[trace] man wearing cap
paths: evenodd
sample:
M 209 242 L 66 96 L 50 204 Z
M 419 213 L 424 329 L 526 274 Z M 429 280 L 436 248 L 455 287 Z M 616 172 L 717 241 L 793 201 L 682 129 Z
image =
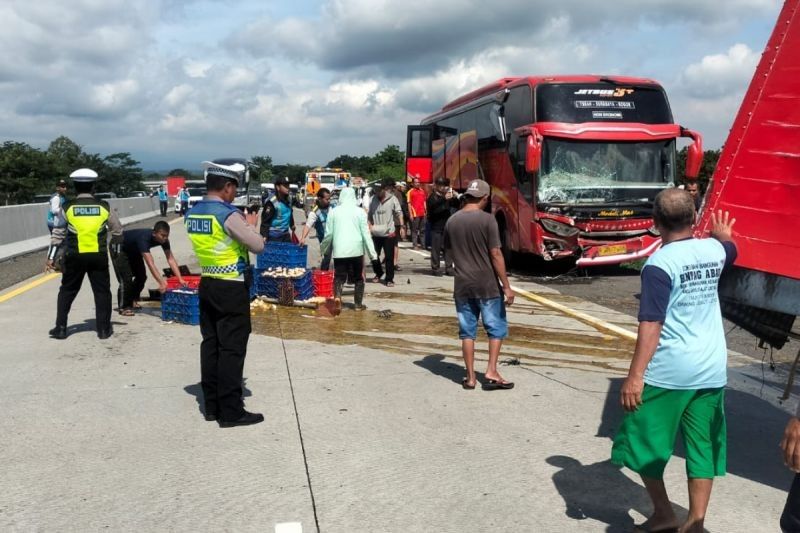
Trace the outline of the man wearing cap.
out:
M 264 202 L 261 220 L 260 233 L 266 240 L 270 241 L 291 242 L 295 229 L 290 193 L 290 182 L 288 177 L 279 177 L 274 180 L 275 190 L 275 194 L 270 197 Z
M 476 377 L 474 369 L 474 351 L 478 319 L 482 318 L 483 325 L 489 339 L 489 358 L 485 375 L 484 390 L 512 389 L 514 384 L 503 379 L 497 371 L 497 363 L 503 339 L 507 336 L 508 330 L 505 307 L 513 303 L 514 295 L 507 278 L 497 221 L 483 209 L 489 204 L 490 185 L 482 180 L 472 180 L 464 193 L 464 207 L 447 220 L 444 231 L 444 247 L 449 251 L 455 270 L 454 295 L 459 325 L 459 336 L 462 342 L 462 353 L 465 363 L 467 375 L 462 382 L 463 389 L 475 389 Z
M 101 339 L 106 339 L 112 335 L 111 318 L 112 301 L 110 289 L 110 278 L 108 260 L 107 235 L 110 230 L 112 246 L 118 246 L 122 239 L 122 227 L 116 214 L 105 201 L 95 199 L 92 194 L 94 184 L 98 176 L 96 172 L 86 167 L 73 172 L 70 176 L 74 182 L 76 198 L 62 206 L 67 229 L 64 241 L 56 244 L 65 246 L 65 253 L 63 275 L 58 297 L 56 324 L 49 332 L 50 336 L 57 339 L 65 339 L 67 335 L 67 319 L 72 304 L 80 289 L 84 276 L 88 275 L 95 300 L 97 336 Z
M 246 412 L 242 399 L 243 368 L 251 326 L 249 303 L 249 252 L 260 253 L 264 247 L 264 241 L 255 228 L 257 213 L 244 215 L 230 203 L 236 198 L 239 183 L 246 169 L 241 163 L 226 165 L 204 162 L 208 195 L 201 201 L 196 203 L 186 215 L 185 226 L 201 268 L 201 279 L 199 287 L 201 346 L 201 383 L 204 399 L 204 414 L 207 421 L 218 421 L 220 428 L 255 424 L 264 421 L 263 414 Z

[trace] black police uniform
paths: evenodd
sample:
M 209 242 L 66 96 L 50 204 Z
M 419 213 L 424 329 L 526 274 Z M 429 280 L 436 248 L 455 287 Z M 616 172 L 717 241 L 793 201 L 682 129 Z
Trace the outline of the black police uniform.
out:
M 96 325 L 98 337 L 107 338 L 112 334 L 111 317 L 112 304 L 107 244 L 107 236 L 110 225 L 112 230 L 112 242 L 116 244 L 121 240 L 121 224 L 107 202 L 95 199 L 91 194 L 80 194 L 77 198 L 65 204 L 64 211 L 67 222 L 67 234 L 65 240 L 64 268 L 61 286 L 58 295 L 56 327 L 50 331 L 51 337 L 65 338 L 68 315 L 73 302 L 81 287 L 84 277 L 88 275 L 94 297 L 96 312 Z M 97 225 L 96 244 L 79 233 L 80 225 L 86 223 L 90 218 L 89 225 Z

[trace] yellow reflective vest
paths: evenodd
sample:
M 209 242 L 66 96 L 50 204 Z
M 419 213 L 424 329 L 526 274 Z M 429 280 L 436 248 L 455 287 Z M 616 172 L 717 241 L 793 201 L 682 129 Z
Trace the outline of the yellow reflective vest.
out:
M 63 208 L 64 216 L 67 223 L 67 251 L 80 254 L 93 253 L 106 253 L 107 231 L 107 223 L 109 218 L 110 208 L 106 202 L 91 198 L 78 198 L 66 203 Z

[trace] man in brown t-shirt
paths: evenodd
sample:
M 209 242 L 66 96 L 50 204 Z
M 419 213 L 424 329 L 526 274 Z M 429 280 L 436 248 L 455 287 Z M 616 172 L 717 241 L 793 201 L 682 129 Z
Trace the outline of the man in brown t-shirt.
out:
M 483 385 L 486 390 L 511 389 L 514 384 L 503 379 L 497 371 L 497 363 L 503 339 L 507 336 L 508 331 L 505 306 L 513 303 L 514 297 L 506 273 L 498 227 L 494 218 L 484 210 L 489 201 L 490 186 L 484 180 L 473 180 L 464 194 L 464 207 L 448 219 L 444 232 L 444 243 L 455 266 L 454 294 L 459 324 L 459 337 L 462 342 L 462 352 L 468 376 L 461 382 L 464 389 L 474 389 L 476 384 L 474 368 L 474 349 L 478 318 L 482 318 L 483 325 L 489 339 L 489 359 L 485 375 L 487 382 Z

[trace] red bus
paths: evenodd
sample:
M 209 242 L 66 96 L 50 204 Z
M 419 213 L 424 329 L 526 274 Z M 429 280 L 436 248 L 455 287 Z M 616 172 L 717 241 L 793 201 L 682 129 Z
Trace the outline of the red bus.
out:
M 497 217 L 506 258 L 513 252 L 535 254 L 547 260 L 576 258 L 578 266 L 617 264 L 649 256 L 661 245 L 651 219 L 654 196 L 662 189 L 676 185 L 679 176 L 676 167 L 676 139 L 690 137 L 685 177 L 696 178 L 702 161 L 702 136 L 675 123 L 665 92 L 656 81 L 639 78 L 583 75 L 568 76 L 504 78 L 452 101 L 416 126 L 408 126 L 406 169 L 408 179 L 418 177 L 422 183 L 431 183 L 440 176 L 448 179 L 454 190 L 464 190 L 471 179 L 484 178 L 492 187 L 491 211 Z

